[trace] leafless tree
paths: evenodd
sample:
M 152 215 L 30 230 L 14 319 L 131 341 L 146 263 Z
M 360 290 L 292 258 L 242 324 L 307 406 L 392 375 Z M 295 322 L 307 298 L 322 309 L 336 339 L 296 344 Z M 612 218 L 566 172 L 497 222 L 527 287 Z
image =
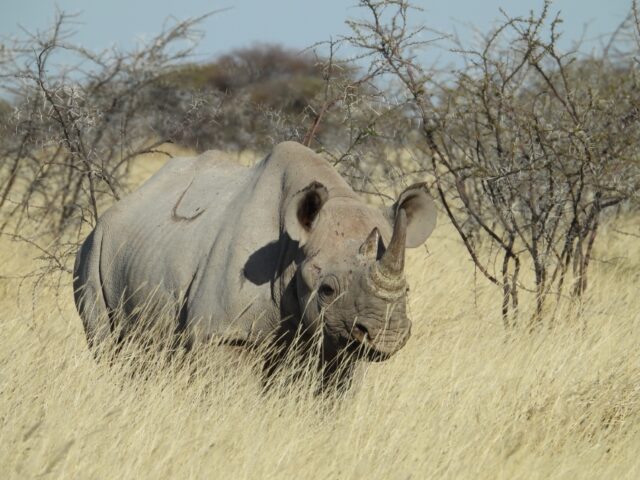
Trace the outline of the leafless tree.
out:
M 40 227 L 28 240 L 37 245 L 58 268 L 68 270 L 68 258 L 74 254 L 83 226 L 94 225 L 106 201 L 120 198 L 125 188 L 126 174 L 133 159 L 142 153 L 154 151 L 165 139 L 157 137 L 152 125 L 162 113 L 158 109 L 159 101 L 148 101 L 153 86 L 175 65 L 190 58 L 201 35 L 195 27 L 204 17 L 167 24 L 157 36 L 127 53 L 113 47 L 98 54 L 72 42 L 74 16 L 59 12 L 52 27 L 45 31 L 33 33 L 25 32 L 25 37 L 4 46 L 0 72 L 0 88 L 4 97 L 10 99 L 12 111 L 1 120 L 0 165 L 0 232 L 25 238 L 24 225 L 27 218 Z
M 559 48 L 561 18 L 550 16 L 550 2 L 546 2 L 540 13 L 524 17 L 511 17 L 504 12 L 505 22 L 485 37 L 480 48 L 455 47 L 466 63 L 452 78 L 444 78 L 422 65 L 416 51 L 423 45 L 424 27 L 410 28 L 409 16 L 413 8 L 406 0 L 360 0 L 367 18 L 349 22 L 353 33 L 344 40 L 360 49 L 381 76 L 390 76 L 399 83 L 421 123 L 421 140 L 416 146 L 435 181 L 437 196 L 480 273 L 503 290 L 502 314 L 506 326 L 512 325 L 517 317 L 519 289 L 534 292 L 536 303 L 534 322 L 538 320 L 551 293 L 558 299 L 565 293 L 568 275 L 573 274 L 569 295 L 581 296 L 587 287 L 587 273 L 603 211 L 638 195 L 640 180 L 637 146 L 640 142 L 638 68 L 629 57 L 600 55 L 582 57 L 575 49 L 563 53 Z M 530 284 L 523 277 L 522 269 L 531 265 L 534 283 Z

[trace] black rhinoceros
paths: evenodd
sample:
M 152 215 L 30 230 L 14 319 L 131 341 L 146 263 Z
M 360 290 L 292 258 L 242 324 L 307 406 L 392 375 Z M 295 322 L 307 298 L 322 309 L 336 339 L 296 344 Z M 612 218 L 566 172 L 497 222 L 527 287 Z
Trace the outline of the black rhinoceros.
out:
M 227 159 L 223 152 L 211 151 L 192 158 L 173 158 L 142 186 L 106 211 L 78 252 L 75 267 L 75 299 L 90 345 L 98 345 L 118 328 L 121 336 L 135 320 L 140 305 L 174 306 L 175 329 L 192 345 L 215 338 L 254 346 L 268 339 L 292 339 L 296 331 L 305 335 L 322 334 L 322 363 L 327 368 L 343 350 L 367 351 L 366 358 L 385 359 L 402 347 L 410 336 L 411 323 L 406 313 L 405 248 L 421 246 L 435 227 L 436 211 L 423 183 L 407 188 L 390 208 L 381 208 L 364 202 L 329 163 L 309 149 L 292 141 L 277 145 L 269 156 L 250 169 Z

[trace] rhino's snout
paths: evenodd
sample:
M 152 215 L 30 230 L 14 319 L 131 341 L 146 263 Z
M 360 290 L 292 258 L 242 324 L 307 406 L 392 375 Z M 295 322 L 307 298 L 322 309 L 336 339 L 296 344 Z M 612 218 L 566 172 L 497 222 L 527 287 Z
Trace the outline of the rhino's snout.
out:
M 388 326 L 381 328 L 372 323 L 361 321 L 355 322 L 351 331 L 351 336 L 353 340 L 363 347 L 383 355 L 387 358 L 402 348 L 407 342 L 411 334 L 411 323 L 407 318 L 401 325 L 392 328 Z

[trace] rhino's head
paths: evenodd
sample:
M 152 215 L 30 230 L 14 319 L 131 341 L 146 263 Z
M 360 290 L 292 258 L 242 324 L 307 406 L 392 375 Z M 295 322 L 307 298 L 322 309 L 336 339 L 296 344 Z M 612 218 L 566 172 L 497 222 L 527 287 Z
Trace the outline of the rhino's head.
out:
M 410 335 L 411 325 L 406 309 L 408 287 L 404 276 L 405 248 L 420 246 L 435 228 L 436 210 L 424 184 L 416 184 L 404 191 L 392 207 L 384 209 L 368 205 L 354 197 L 332 197 L 322 184 L 315 182 L 297 194 L 285 212 L 285 225 L 290 236 L 299 242 L 303 253 L 296 276 L 297 296 L 305 328 L 313 332 L 322 327 L 325 340 L 325 348 L 336 351 L 346 347 L 368 352 L 368 358 L 379 360 L 387 358 L 405 345 Z

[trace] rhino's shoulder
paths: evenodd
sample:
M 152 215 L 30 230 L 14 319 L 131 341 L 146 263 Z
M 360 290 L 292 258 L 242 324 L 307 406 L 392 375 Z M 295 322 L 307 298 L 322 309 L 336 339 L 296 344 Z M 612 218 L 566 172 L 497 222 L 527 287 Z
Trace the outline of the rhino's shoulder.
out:
M 294 192 L 305 187 L 314 181 L 323 184 L 332 194 L 352 196 L 353 191 L 331 163 L 324 157 L 305 146 L 296 142 L 288 141 L 276 145 L 269 156 L 264 160 L 266 169 L 270 169 L 283 177 L 284 181 Z

